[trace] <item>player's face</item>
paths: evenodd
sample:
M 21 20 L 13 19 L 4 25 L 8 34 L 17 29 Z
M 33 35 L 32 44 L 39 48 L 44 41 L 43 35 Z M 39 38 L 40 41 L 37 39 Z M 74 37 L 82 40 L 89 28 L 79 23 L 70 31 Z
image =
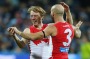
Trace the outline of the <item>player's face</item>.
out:
M 30 19 L 35 27 L 36 26 L 37 26 L 41 23 L 42 17 L 41 17 L 39 12 L 37 12 L 31 11 L 30 15 Z

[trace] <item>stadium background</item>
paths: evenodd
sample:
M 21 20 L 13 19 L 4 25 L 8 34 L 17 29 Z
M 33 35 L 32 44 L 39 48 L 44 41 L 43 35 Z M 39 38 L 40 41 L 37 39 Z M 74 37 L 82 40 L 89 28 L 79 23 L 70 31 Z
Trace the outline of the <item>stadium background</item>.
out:
M 29 26 L 30 24 L 31 26 L 31 23 L 29 19 L 29 13 L 28 15 L 27 10 L 30 6 L 35 5 L 41 6 L 41 7 L 45 9 L 47 13 L 45 17 L 44 18 L 43 22 L 45 23 L 49 23 L 53 21 L 51 19 L 50 16 L 50 10 L 51 6 L 62 1 L 66 3 L 70 6 L 70 9 L 72 13 L 74 24 L 75 24 L 80 20 L 84 21 L 83 22 L 82 26 L 80 28 L 82 32 L 82 35 L 80 39 L 74 38 L 74 40 L 72 41 L 69 53 L 69 59 L 90 59 L 90 1 L 88 0 L 0 0 L 0 59 L 28 59 L 29 57 L 29 53 L 27 48 L 26 47 L 22 49 L 20 49 L 14 41 L 12 37 L 11 38 L 9 34 L 8 36 L 7 28 L 11 26 L 15 26 L 19 29 L 23 31 L 23 29 Z

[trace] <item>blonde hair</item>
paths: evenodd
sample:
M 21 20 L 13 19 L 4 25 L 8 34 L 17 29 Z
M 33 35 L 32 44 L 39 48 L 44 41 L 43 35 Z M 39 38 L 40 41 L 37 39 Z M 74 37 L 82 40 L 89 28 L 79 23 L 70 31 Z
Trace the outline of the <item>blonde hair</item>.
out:
M 46 13 L 46 11 L 42 8 L 39 6 L 31 6 L 28 10 L 29 14 L 31 11 L 38 12 L 39 12 L 41 16 L 44 16 Z

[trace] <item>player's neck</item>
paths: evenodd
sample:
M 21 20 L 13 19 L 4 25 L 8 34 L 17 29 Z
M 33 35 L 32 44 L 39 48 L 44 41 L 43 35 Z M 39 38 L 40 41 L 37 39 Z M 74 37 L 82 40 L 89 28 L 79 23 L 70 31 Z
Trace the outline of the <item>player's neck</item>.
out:
M 41 23 L 40 25 L 39 23 L 38 29 L 42 29 L 43 25 L 43 23 Z
M 65 22 L 63 17 L 56 17 L 54 21 L 56 22 L 54 23 L 61 22 Z
M 41 23 L 36 26 L 34 26 L 38 29 L 42 29 L 43 25 L 42 21 Z

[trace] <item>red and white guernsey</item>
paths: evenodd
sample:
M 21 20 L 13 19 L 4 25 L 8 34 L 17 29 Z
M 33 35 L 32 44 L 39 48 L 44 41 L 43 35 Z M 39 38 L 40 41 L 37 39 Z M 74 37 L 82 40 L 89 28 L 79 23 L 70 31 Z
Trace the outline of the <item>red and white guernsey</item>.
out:
M 51 41 L 47 39 L 49 38 L 42 38 L 44 39 L 32 40 L 34 41 L 29 40 L 28 43 L 30 51 L 30 59 L 50 59 L 48 58 L 51 57 L 45 53 L 49 51 L 47 50 L 51 50 L 46 48 L 48 47 L 49 49 L 49 41 Z M 30 26 L 30 31 L 31 33 L 35 33 L 43 30 L 47 25 L 45 24 L 43 25 L 41 30 L 38 29 L 33 26 Z M 46 54 L 46 56 L 44 55 Z
M 52 37 L 52 46 L 53 44 L 52 53 L 52 57 L 49 59 L 68 59 L 68 51 L 70 46 L 71 40 L 72 40 L 74 35 L 74 31 L 71 25 L 66 22 L 62 23 L 63 22 L 57 22 L 59 23 L 55 23 L 54 25 L 57 29 L 57 35 Z

